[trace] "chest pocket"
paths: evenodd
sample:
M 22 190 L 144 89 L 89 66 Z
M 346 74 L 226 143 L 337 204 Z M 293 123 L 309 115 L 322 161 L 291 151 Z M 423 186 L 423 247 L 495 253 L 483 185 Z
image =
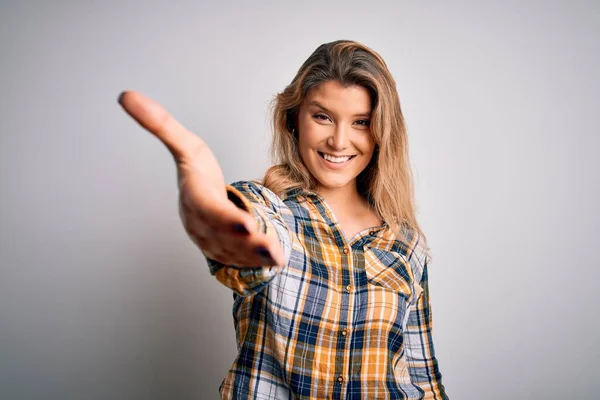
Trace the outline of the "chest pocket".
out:
M 365 249 L 365 272 L 368 283 L 382 287 L 396 292 L 403 297 L 407 304 L 411 304 L 415 293 L 414 276 L 409 263 L 404 256 L 398 253 L 381 250 L 376 248 Z

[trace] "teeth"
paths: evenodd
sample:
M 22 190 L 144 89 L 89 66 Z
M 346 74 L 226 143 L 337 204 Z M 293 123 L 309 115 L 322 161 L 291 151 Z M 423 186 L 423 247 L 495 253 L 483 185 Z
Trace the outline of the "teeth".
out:
M 323 158 L 324 158 L 329 161 L 335 163 L 342 163 L 347 161 L 353 156 L 338 157 L 334 157 L 330 155 L 323 153 L 322 152 Z

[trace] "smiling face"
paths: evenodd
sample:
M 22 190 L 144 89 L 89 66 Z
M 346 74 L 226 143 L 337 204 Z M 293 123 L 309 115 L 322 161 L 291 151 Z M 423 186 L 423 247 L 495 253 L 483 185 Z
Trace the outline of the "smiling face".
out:
M 328 81 L 311 90 L 304 100 L 298 113 L 299 150 L 301 158 L 309 171 L 319 184 L 317 191 L 349 190 L 356 191 L 356 178 L 368 165 L 373 155 L 375 144 L 370 128 L 371 99 L 368 90 L 358 84 L 344 88 L 338 81 Z

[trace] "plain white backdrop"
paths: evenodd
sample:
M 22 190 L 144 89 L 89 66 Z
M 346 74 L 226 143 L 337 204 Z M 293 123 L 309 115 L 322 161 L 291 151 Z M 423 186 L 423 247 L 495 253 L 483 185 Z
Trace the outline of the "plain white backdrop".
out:
M 126 2 L 2 1 L 0 12 L 0 399 L 217 399 L 219 385 L 236 354 L 230 292 L 210 276 L 204 259 L 185 234 L 178 217 L 175 170 L 172 158 L 160 142 L 141 129 L 116 103 L 121 90 L 136 89 L 162 103 L 183 123 L 207 141 L 220 161 L 227 181 L 260 178 L 269 164 L 269 101 L 291 81 L 303 61 L 322 43 L 339 39 L 358 40 L 382 54 L 395 78 L 410 136 L 410 148 L 417 187 L 418 216 L 428 236 L 434 259 L 430 271 L 436 353 L 449 397 L 457 400 L 530 399 L 593 399 L 600 391 L 597 341 L 600 337 L 599 175 L 600 5 L 595 1 L 420 1 L 358 2 L 130 1 Z

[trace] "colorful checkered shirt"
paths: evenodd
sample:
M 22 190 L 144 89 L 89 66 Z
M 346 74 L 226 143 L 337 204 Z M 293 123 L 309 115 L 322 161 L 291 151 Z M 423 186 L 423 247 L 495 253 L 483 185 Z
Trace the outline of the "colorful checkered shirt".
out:
M 224 265 L 207 257 L 210 272 L 222 283 L 234 291 L 233 315 L 239 353 L 218 390 L 224 399 L 447 399 L 432 342 L 432 319 L 427 275 L 428 251 L 422 236 L 406 230 L 405 239 L 400 242 L 386 224 L 361 231 L 351 238 L 346 238 L 326 201 L 317 193 L 297 188 L 280 197 L 255 181 L 242 181 L 227 185 L 228 197 L 240 207 L 252 213 L 263 231 L 279 238 L 287 261 L 285 266 L 243 267 Z

